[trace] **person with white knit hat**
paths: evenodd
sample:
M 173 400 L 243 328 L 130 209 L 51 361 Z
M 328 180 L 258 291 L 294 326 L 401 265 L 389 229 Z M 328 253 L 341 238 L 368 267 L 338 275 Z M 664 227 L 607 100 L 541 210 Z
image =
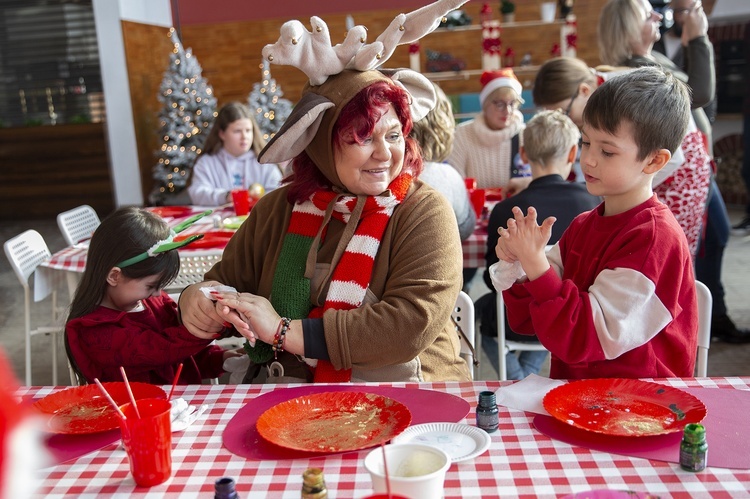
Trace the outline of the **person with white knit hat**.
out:
M 460 124 L 457 128 L 452 152 L 448 159 L 449 163 L 455 167 L 463 177 L 476 179 L 478 188 L 502 188 L 504 195 L 511 195 L 525 188 L 531 180 L 529 171 L 517 159 L 518 149 L 522 143 L 521 133 L 524 129 L 523 116 L 517 108 L 524 102 L 521 96 L 522 87 L 511 68 L 504 68 L 499 70 L 485 71 L 480 78 L 482 89 L 479 96 L 482 111 L 474 120 Z

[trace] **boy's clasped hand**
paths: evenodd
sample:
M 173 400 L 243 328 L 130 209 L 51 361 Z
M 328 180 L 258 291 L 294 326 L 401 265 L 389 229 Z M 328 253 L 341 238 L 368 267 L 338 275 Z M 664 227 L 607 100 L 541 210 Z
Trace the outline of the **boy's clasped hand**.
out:
M 513 207 L 514 218 L 508 220 L 506 229 L 502 227 L 498 229 L 499 238 L 496 248 L 498 258 L 509 263 L 519 261 L 528 278 L 532 280 L 542 275 L 549 267 L 545 254 L 545 248 L 551 236 L 552 227 L 556 220 L 555 217 L 549 217 L 544 220 L 541 225 L 537 225 L 537 211 L 531 206 L 525 216 L 520 208 Z

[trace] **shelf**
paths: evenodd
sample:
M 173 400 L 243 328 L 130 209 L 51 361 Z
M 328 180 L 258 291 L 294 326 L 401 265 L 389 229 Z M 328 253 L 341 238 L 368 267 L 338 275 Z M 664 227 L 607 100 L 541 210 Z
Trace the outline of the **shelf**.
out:
M 433 81 L 448 81 L 460 79 L 468 80 L 473 77 L 479 77 L 485 71 L 481 69 L 475 70 L 450 71 L 444 72 L 423 72 L 422 75 Z M 531 65 L 529 66 L 516 66 L 511 69 L 517 74 L 538 72 L 540 66 L 536 65 Z
M 565 24 L 565 20 L 557 19 L 551 22 L 547 22 L 539 20 L 535 21 L 523 21 L 507 23 L 501 22 L 500 28 L 530 27 L 549 26 L 562 26 Z M 435 29 L 433 33 L 455 32 L 470 31 L 482 31 L 482 25 L 476 24 L 471 25 L 451 27 L 444 27 Z

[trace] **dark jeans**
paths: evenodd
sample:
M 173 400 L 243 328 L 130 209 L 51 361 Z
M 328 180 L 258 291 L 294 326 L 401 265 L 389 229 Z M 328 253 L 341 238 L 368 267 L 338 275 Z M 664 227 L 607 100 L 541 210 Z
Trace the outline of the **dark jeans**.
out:
M 704 231 L 704 236 L 699 248 L 695 266 L 696 279 L 705 284 L 711 292 L 713 301 L 712 312 L 712 317 L 716 318 L 726 315 L 727 311 L 724 297 L 725 293 L 721 280 L 721 275 L 724 251 L 727 245 L 730 231 L 730 221 L 725 205 L 715 181 L 711 180 L 707 210 L 707 219 Z

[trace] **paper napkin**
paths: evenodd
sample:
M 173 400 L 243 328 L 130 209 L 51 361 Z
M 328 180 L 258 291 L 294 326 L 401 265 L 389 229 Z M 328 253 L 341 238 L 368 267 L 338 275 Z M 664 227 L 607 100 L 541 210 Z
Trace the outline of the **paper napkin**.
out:
M 543 397 L 551 390 L 565 383 L 564 381 L 552 379 L 531 374 L 524 379 L 515 383 L 499 388 L 496 393 L 496 398 L 497 404 L 510 408 L 540 414 L 549 415 L 543 406 Z

